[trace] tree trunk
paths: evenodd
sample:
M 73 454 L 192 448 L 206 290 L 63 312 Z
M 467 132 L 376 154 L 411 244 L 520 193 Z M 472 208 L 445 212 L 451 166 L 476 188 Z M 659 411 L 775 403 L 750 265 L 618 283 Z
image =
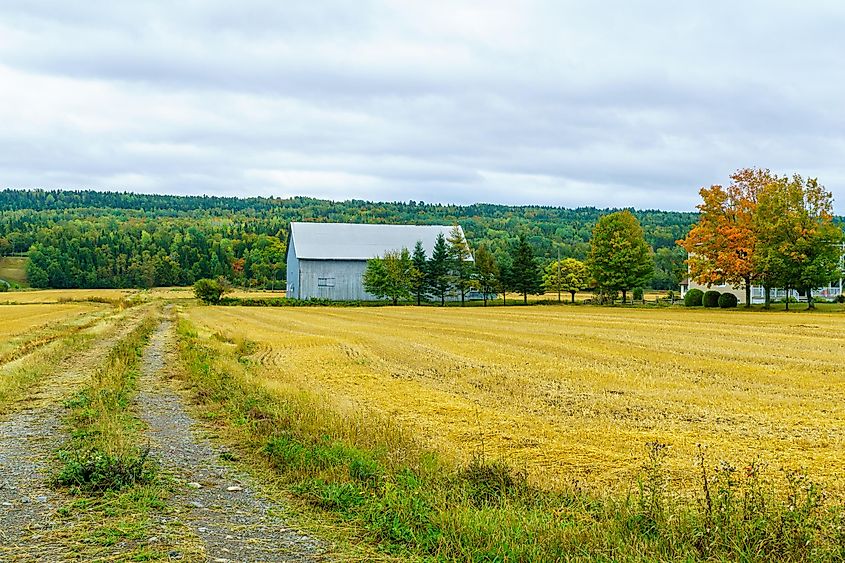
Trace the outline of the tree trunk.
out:
M 622 303 L 623 305 L 627 303 L 627 291 L 626 289 L 622 289 Z
M 812 290 L 808 288 L 806 291 L 807 297 L 808 306 L 808 310 L 811 309 L 815 309 L 815 306 L 814 301 L 812 295 Z
M 764 309 L 770 309 L 771 305 L 771 288 L 767 286 L 765 287 L 764 288 Z
M 750 276 L 746 276 L 744 279 L 745 285 L 745 296 L 746 300 L 745 307 L 750 309 L 751 305 L 751 291 Z
M 398 297 L 394 296 L 392 299 L 392 303 L 394 306 L 398 305 Z
M 485 308 L 487 305 L 487 295 L 485 292 L 483 295 L 484 305 Z
M 503 298 L 503 306 L 506 306 L 506 291 L 504 290 L 502 290 Z
M 571 303 L 573 303 L 574 305 L 576 292 L 575 290 L 570 290 L 571 296 Z
M 463 307 L 465 304 L 465 293 L 462 289 L 461 291 L 461 306 Z
M 421 304 L 421 294 L 419 293 L 417 293 L 417 306 L 420 306 Z
M 441 306 L 445 306 L 445 293 L 441 293 Z
M 525 292 L 523 293 L 524 299 L 524 304 L 527 305 L 527 292 Z
M 789 311 L 790 290 L 789 286 L 786 288 L 785 307 L 785 311 Z
M 561 296 L 561 290 L 559 286 L 558 289 L 558 298 L 559 304 L 562 301 Z

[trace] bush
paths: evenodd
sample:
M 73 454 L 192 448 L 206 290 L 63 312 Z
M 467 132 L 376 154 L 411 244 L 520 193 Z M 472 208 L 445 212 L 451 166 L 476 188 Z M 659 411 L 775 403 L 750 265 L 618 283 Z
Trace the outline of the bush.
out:
M 227 281 L 222 277 L 215 280 L 206 278 L 196 281 L 193 287 L 195 296 L 204 303 L 209 304 L 216 304 L 220 303 L 222 296 L 231 290 Z
M 703 297 L 703 292 L 698 289 L 691 289 L 687 291 L 684 297 L 684 305 L 688 307 L 696 307 L 702 305 Z
M 720 292 L 713 290 L 708 290 L 703 294 L 702 303 L 705 308 L 715 308 L 719 306 L 719 302 Z
M 644 296 L 644 292 L 643 288 L 635 288 L 633 291 L 633 299 L 636 301 L 642 301 Z
M 836 301 L 836 302 L 841 304 L 845 304 L 845 294 L 841 294 L 837 296 Z
M 718 302 L 718 306 L 723 309 L 730 308 L 736 308 L 738 304 L 738 299 L 734 294 L 726 292 L 719 296 Z
M 4 280 L 0 279 L 0 292 L 5 292 L 9 291 L 11 287 L 9 283 Z

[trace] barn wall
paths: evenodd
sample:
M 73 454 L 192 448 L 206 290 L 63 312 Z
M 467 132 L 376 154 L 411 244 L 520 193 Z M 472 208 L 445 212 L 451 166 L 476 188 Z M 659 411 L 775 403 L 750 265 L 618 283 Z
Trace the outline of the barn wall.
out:
M 367 262 L 363 260 L 311 260 L 301 259 L 299 263 L 299 277 L 301 286 L 298 290 L 300 298 L 307 299 L 314 297 L 336 300 L 375 300 L 374 296 L 364 291 L 362 278 L 366 268 Z M 320 287 L 319 278 L 328 278 L 334 280 L 334 287 Z
M 299 266 L 300 262 L 296 255 L 292 236 L 289 240 L 289 244 L 287 254 L 287 264 L 286 297 L 293 298 L 300 298 L 301 293 L 299 285 L 300 270 Z

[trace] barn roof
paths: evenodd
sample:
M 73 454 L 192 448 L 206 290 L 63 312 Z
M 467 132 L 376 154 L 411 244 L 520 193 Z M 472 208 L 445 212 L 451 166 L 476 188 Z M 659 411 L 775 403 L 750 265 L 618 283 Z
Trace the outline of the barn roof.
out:
M 297 258 L 302 259 L 329 260 L 365 260 L 382 256 L 387 251 L 400 250 L 405 247 L 412 252 L 417 241 L 421 241 L 426 251 L 426 255 L 430 258 L 438 233 L 448 237 L 453 226 L 433 226 L 366 224 L 299 222 L 291 222 L 291 236 Z

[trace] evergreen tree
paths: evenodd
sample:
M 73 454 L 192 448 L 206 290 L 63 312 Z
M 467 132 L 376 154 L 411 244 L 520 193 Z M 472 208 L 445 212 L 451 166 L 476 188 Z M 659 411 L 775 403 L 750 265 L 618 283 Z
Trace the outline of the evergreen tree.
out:
M 644 286 L 653 275 L 654 267 L 649 247 L 644 238 L 642 229 L 637 220 L 630 211 L 625 210 L 603 216 L 598 222 L 593 230 L 593 234 L 588 262 L 591 272 L 601 290 L 611 292 L 622 291 L 623 303 L 626 299 L 628 289 Z
M 503 303 L 506 307 L 506 294 L 513 289 L 512 275 L 513 267 L 512 261 L 510 255 L 506 254 L 502 254 L 497 257 L 496 262 L 496 266 L 499 272 L 498 279 L 498 288 L 502 293 Z
M 542 279 L 540 270 L 532 248 L 528 242 L 524 234 L 519 234 L 517 243 L 513 250 L 511 277 L 512 288 L 517 292 L 522 294 L 524 299 L 524 303 L 527 304 L 527 297 L 529 294 L 536 295 L 542 294 Z
M 473 266 L 472 255 L 461 228 L 455 225 L 452 229 L 447 239 L 447 243 L 449 248 L 450 268 L 450 280 L 453 287 L 459 292 L 461 301 L 461 306 L 464 306 L 466 293 L 470 290 L 473 284 L 472 275 Z
M 414 270 L 412 273 L 412 289 L 416 298 L 417 305 L 420 305 L 422 300 L 426 294 L 428 289 L 427 280 L 427 260 L 425 250 L 421 241 L 417 241 L 415 245 L 412 257 L 412 262 Z
M 499 287 L 500 281 L 499 276 L 500 274 L 498 265 L 494 257 L 489 251 L 485 244 L 480 244 L 475 253 L 475 263 L 476 279 L 486 307 L 489 295 L 495 293 Z
M 427 268 L 428 286 L 436 296 L 440 298 L 441 302 L 441 307 L 445 305 L 446 297 L 451 288 L 450 271 L 450 257 L 449 248 L 444 236 L 441 232 L 436 239 L 431 258 L 428 262 Z

